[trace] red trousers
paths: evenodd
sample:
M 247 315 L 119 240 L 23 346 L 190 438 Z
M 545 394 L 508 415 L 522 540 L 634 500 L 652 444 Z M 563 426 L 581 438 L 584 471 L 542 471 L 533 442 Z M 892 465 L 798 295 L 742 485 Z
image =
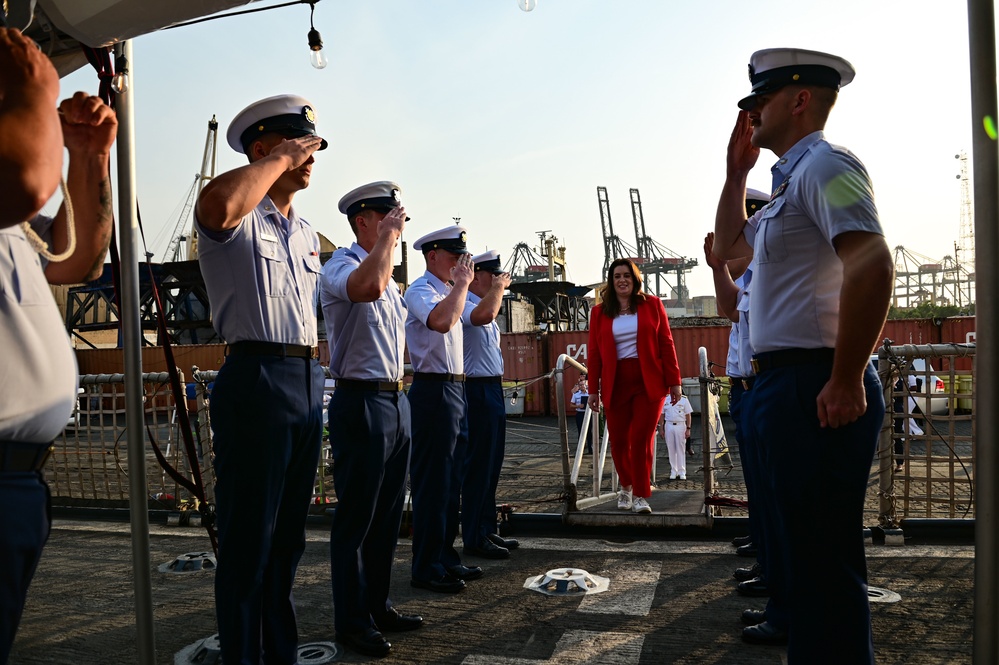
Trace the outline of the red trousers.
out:
M 640 362 L 637 358 L 618 359 L 615 376 L 612 403 L 606 407 L 606 419 L 609 430 L 612 456 L 622 487 L 632 486 L 633 497 L 651 497 L 650 475 L 652 465 L 653 439 L 665 398 L 652 399 L 647 395 L 642 378 Z

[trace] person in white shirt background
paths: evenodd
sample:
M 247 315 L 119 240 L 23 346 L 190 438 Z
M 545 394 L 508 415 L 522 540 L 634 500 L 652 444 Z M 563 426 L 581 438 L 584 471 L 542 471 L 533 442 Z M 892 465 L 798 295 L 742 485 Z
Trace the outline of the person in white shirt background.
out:
M 669 399 L 664 403 L 660 425 L 660 431 L 667 445 L 671 470 L 670 480 L 686 480 L 686 468 L 685 453 L 686 439 L 690 435 L 692 407 L 689 401 L 685 395 L 681 395 L 680 399 L 675 404 L 671 404 Z

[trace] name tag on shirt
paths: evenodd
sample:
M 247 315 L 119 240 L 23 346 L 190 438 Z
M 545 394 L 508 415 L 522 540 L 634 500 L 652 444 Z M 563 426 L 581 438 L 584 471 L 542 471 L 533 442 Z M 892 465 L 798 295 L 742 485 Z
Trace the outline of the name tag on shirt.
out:
M 276 236 L 271 234 L 262 232 L 259 236 L 262 241 L 273 242 L 277 242 L 278 240 Z

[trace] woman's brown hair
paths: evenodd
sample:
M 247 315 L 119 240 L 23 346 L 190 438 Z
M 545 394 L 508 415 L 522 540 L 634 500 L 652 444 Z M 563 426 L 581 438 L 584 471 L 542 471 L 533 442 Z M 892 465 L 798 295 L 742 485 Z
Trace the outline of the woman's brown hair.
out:
M 641 275 L 636 264 L 628 258 L 618 258 L 613 261 L 608 268 L 605 285 L 600 289 L 600 298 L 604 314 L 611 318 L 616 318 L 621 312 L 619 303 L 613 285 L 613 275 L 616 268 L 623 266 L 629 267 L 632 279 L 633 286 L 629 304 L 632 312 L 636 312 L 639 303 L 645 300 L 646 296 L 641 290 L 642 284 Z

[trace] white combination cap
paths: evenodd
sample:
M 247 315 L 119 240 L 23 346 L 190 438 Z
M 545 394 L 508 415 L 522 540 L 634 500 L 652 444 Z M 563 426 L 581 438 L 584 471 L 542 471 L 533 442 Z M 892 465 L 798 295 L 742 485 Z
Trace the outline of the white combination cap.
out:
M 467 230 L 464 226 L 452 224 L 445 227 L 424 235 L 413 243 L 414 249 L 426 253 L 432 250 L 441 249 L 456 254 L 470 254 L 466 245 L 466 238 Z
M 738 106 L 744 110 L 752 110 L 756 105 L 758 96 L 772 92 L 790 84 L 816 85 L 837 90 L 854 80 L 855 71 L 852 65 L 845 59 L 835 55 L 809 50 L 793 48 L 774 48 L 757 51 L 751 56 L 749 67 L 749 76 L 752 86 L 752 93 L 738 102 Z
M 245 153 L 250 144 L 264 134 L 275 133 L 291 138 L 316 134 L 316 114 L 311 104 L 305 98 L 295 95 L 285 94 L 266 98 L 251 104 L 238 113 L 230 124 L 226 134 L 227 143 L 235 151 Z M 328 148 L 328 143 L 324 138 L 319 150 Z

